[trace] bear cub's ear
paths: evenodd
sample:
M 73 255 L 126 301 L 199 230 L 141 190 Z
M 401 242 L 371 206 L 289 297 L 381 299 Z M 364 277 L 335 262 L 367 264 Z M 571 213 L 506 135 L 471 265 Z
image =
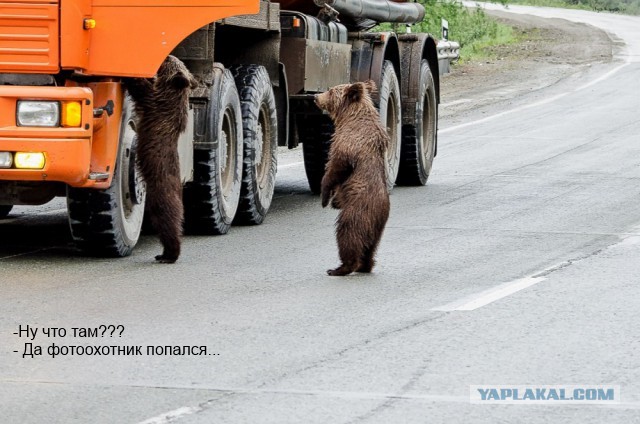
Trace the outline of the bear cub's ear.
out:
M 198 85 L 197 80 L 192 76 L 182 71 L 178 71 L 171 77 L 170 82 L 171 86 L 176 89 L 181 90 L 186 88 L 195 89 Z
M 365 94 L 365 87 L 363 83 L 359 82 L 353 84 L 348 87 L 345 94 L 347 99 L 349 103 L 353 103 L 361 101 L 361 100 Z
M 376 92 L 377 88 L 376 83 L 372 80 L 368 80 L 364 82 L 364 85 L 367 90 L 370 94 Z

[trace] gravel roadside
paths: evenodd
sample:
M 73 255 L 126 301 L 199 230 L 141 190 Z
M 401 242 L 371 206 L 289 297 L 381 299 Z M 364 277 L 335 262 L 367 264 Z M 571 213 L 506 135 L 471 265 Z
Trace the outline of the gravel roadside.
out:
M 526 95 L 550 86 L 595 64 L 610 62 L 615 43 L 604 31 L 588 25 L 575 23 L 559 19 L 547 19 L 526 15 L 518 15 L 497 11 L 485 11 L 504 24 L 512 26 L 519 41 L 513 44 L 491 48 L 490 58 L 483 61 L 473 61 L 453 66 L 452 72 L 441 79 L 441 94 L 440 119 L 446 121 L 455 118 L 456 121 L 463 120 L 466 115 L 483 107 L 490 106 Z

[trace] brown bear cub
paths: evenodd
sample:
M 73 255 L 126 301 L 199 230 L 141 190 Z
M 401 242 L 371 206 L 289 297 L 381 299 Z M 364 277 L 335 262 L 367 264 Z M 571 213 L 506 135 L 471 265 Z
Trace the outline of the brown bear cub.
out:
M 322 206 L 326 207 L 331 200 L 332 207 L 340 210 L 336 223 L 336 234 L 341 266 L 326 272 L 333 276 L 341 276 L 356 272 L 370 273 L 374 265 L 374 257 L 389 216 L 390 204 L 385 171 L 385 156 L 389 140 L 388 134 L 380 123 L 379 115 L 370 96 L 375 87 L 373 81 L 339 85 L 324 93 L 316 95 L 315 102 L 320 108 L 328 112 L 334 123 L 335 129 L 329 153 L 329 158 L 321 185 Z
M 154 258 L 161 263 L 174 263 L 180 255 L 183 218 L 182 188 L 177 147 L 179 135 L 185 131 L 188 119 L 189 99 L 190 89 L 197 87 L 197 82 L 183 63 L 173 56 L 168 56 L 160 67 L 155 77 L 150 79 L 134 78 L 125 80 L 125 86 L 134 103 L 134 109 L 136 117 L 137 147 L 137 165 L 147 185 L 146 212 L 150 214 L 151 224 L 158 234 L 163 246 L 163 253 Z

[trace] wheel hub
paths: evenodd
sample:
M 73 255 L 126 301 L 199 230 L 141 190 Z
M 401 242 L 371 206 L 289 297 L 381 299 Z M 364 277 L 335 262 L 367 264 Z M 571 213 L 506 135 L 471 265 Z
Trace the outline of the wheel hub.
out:
M 221 134 L 219 150 L 220 152 L 220 159 L 221 171 L 223 174 L 226 169 L 228 164 L 228 140 L 229 138 L 226 132 L 222 131 Z
M 261 165 L 264 146 L 263 147 L 264 139 L 264 131 L 262 123 L 258 123 L 256 130 L 256 145 L 254 146 L 255 150 L 255 162 Z
M 134 205 L 138 205 L 142 203 L 146 190 L 146 185 L 138 169 L 136 161 L 138 140 L 136 135 L 134 137 L 130 147 L 126 148 L 125 159 L 128 170 L 127 181 L 128 179 L 128 189 L 125 196 Z

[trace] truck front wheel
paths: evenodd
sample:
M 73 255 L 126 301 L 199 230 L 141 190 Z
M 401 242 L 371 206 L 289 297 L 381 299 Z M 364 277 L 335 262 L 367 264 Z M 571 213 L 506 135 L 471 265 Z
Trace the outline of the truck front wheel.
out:
M 5 218 L 9 214 L 13 207 L 12 205 L 0 205 L 0 219 L 1 219 Z
M 70 227 L 72 236 L 81 250 L 91 255 L 111 257 L 122 257 L 130 255 L 138 240 L 143 220 L 146 192 L 144 183 L 137 169 L 135 159 L 136 147 L 135 122 L 133 118 L 131 100 L 124 98 L 119 147 L 112 183 L 108 189 L 102 190 L 67 187 L 67 203 Z
M 242 176 L 242 148 L 243 144 L 242 131 L 242 115 L 239 97 L 232 73 L 218 64 L 213 71 L 214 77 L 207 109 L 206 142 L 201 145 L 196 145 L 194 151 L 194 180 L 187 183 L 184 190 L 185 226 L 186 231 L 191 234 L 213 235 L 226 234 L 229 230 L 238 208 Z
M 428 63 L 423 59 L 421 64 L 419 81 L 418 100 L 413 121 L 402 128 L 402 146 L 400 168 L 398 179 L 398 184 L 416 186 L 425 185 L 429 176 L 434 157 L 436 140 L 437 107 L 435 85 Z
M 277 125 L 277 115 L 275 99 L 269 76 L 264 66 L 253 65 L 232 66 L 231 71 L 234 76 L 240 99 L 242 114 L 244 149 L 243 160 L 242 183 L 239 208 L 235 218 L 234 223 L 246 225 L 256 225 L 262 223 L 270 207 L 274 192 L 277 167 L 277 146 L 278 142 Z

